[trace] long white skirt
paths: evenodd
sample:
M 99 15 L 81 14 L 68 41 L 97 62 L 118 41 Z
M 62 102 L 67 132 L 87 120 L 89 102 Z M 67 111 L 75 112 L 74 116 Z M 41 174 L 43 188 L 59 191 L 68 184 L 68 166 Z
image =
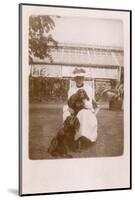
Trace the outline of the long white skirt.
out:
M 86 137 L 93 142 L 96 141 L 97 137 L 97 119 L 94 113 L 89 109 L 90 110 L 86 109 L 82 109 L 77 115 L 77 119 L 78 118 L 80 123 L 80 127 L 78 131 L 76 131 L 75 140 L 76 140 L 82 136 L 85 136 Z M 69 107 L 64 107 L 63 112 L 63 122 L 66 118 L 66 117 L 70 115 L 70 113 L 67 108 Z
M 82 110 L 77 114 L 77 118 L 78 118 L 80 123 L 80 127 L 78 131 L 77 130 L 75 137 L 75 139 L 76 141 L 79 137 L 84 136 L 89 139 L 93 142 L 96 141 L 97 137 L 97 119 L 94 113 L 90 110 L 82 109 L 84 110 Z

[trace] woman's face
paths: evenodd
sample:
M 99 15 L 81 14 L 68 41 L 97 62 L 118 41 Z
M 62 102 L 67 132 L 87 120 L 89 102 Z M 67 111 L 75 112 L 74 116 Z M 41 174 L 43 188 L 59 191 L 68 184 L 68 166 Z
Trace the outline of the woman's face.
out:
M 78 77 L 80 76 L 76 77 L 75 76 L 75 81 L 77 86 L 79 86 L 83 85 L 84 79 L 84 77 Z

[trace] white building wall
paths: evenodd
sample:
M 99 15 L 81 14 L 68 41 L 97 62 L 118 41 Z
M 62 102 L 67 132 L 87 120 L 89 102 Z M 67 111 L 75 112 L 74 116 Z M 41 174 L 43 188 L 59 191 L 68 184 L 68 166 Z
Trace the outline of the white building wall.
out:
M 60 65 L 47 65 L 33 64 L 35 65 L 31 65 L 31 70 L 30 74 L 35 77 L 41 76 L 44 77 L 62 77 L 62 69 Z
M 31 65 L 31 70 L 30 72 L 32 76 L 36 77 L 40 76 L 47 77 L 72 77 L 73 75 L 73 73 L 74 69 L 78 66 L 72 67 L 74 66 L 70 66 L 52 65 L 47 65 L 33 64 L 35 65 Z M 119 72 L 118 68 L 107 68 L 87 67 L 82 68 L 85 69 L 87 75 L 86 76 L 86 77 L 96 79 L 94 78 L 107 79 L 118 79 L 119 77 Z

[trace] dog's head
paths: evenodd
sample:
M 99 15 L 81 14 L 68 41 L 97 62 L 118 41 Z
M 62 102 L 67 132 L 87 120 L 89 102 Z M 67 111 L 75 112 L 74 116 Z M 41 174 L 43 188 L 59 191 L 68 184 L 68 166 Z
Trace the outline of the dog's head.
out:
M 67 129 L 71 129 L 72 128 L 76 130 L 79 129 L 80 125 L 79 121 L 77 117 L 70 115 L 72 116 L 68 116 L 64 122 L 64 128 Z
M 83 89 L 79 89 L 76 93 L 77 97 L 82 100 L 86 99 L 89 100 L 89 98 L 85 90 Z

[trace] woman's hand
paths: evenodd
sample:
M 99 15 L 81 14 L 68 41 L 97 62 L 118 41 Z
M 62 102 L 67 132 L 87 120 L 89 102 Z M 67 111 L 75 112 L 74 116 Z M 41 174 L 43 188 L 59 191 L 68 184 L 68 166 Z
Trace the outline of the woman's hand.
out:
M 92 109 L 92 102 L 87 100 L 84 100 L 84 107 L 88 109 Z

